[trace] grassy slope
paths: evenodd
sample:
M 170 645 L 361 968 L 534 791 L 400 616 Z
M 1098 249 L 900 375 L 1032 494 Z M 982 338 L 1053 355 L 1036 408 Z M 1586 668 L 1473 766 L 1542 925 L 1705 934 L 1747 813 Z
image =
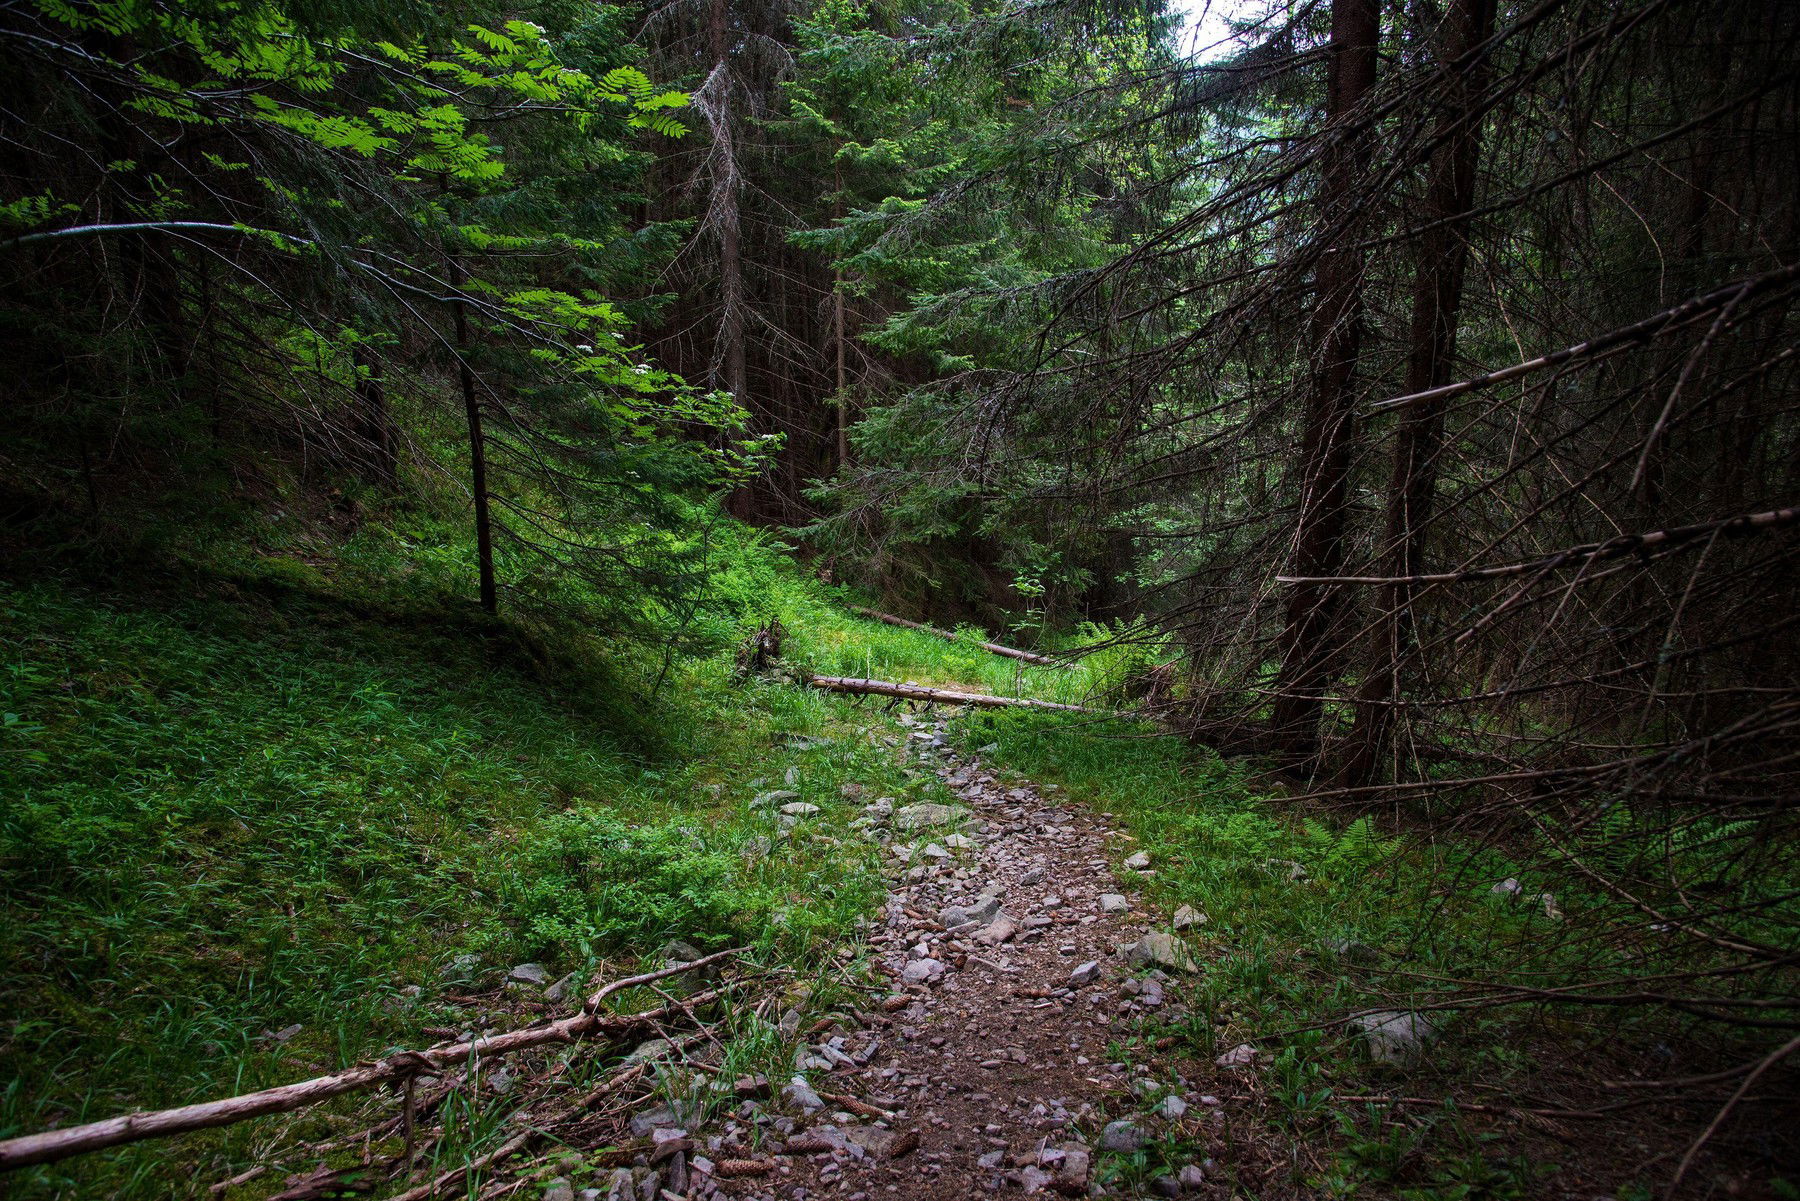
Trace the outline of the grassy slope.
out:
M 420 1028 L 466 1020 L 438 999 L 463 985 L 442 972 L 457 954 L 480 955 L 479 981 L 520 960 L 608 971 L 678 935 L 707 945 L 749 940 L 770 960 L 806 967 L 820 945 L 843 937 L 877 895 L 867 852 L 848 856 L 832 842 L 775 839 L 772 814 L 748 808 L 755 792 L 790 785 L 837 816 L 853 807 L 838 791 L 848 781 L 899 796 L 926 793 L 931 782 L 902 776 L 878 741 L 848 729 L 858 710 L 802 689 L 731 678 L 729 655 L 682 664 L 652 707 L 592 664 L 541 667 L 513 641 L 440 613 L 411 617 L 347 606 L 341 597 L 286 587 L 242 589 L 213 578 L 128 597 L 54 579 L 0 591 L 6 638 L 0 750 L 0 927 L 7 967 L 0 989 L 10 1026 L 0 1053 L 0 1130 L 10 1133 L 288 1081 L 396 1046 L 432 1041 Z M 250 1127 L 79 1161 L 26 1177 L 25 1194 L 164 1196 L 197 1165 L 199 1182 L 223 1178 L 267 1136 Z M 846 733 L 823 747 L 790 746 L 782 733 Z M 302 1029 L 285 1044 L 263 1037 L 294 1024 Z M 425 989 L 419 1004 L 402 996 L 409 983 Z

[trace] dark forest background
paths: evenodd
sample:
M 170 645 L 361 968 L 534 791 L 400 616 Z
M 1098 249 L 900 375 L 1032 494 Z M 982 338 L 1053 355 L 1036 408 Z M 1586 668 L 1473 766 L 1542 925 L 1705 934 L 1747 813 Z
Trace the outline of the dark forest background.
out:
M 548 673 L 603 661 L 617 722 L 779 615 L 777 577 L 1045 653 L 1108 663 L 1086 695 L 1244 765 L 1295 814 L 1498 849 L 1585 894 L 1588 916 L 1545 926 L 1560 966 L 1439 983 L 1498 1004 L 1655 1012 L 1713 1047 L 1711 1066 L 1664 1072 L 1790 1092 L 1800 941 L 1800 550 L 1800 8 L 1783 0 L 1305 0 L 1231 8 L 1219 45 L 1183 45 L 1179 13 L 1094 0 L 652 0 L 642 3 L 0 2 L 0 405 L 0 554 L 14 589 L 142 588 L 211 596 L 299 589 L 486 644 Z M 69 812 L 42 806 L 40 720 L 15 698 L 8 865 L 22 910 L 40 911 L 70 877 L 54 864 Z M 42 615 L 12 594 L 21 647 Z

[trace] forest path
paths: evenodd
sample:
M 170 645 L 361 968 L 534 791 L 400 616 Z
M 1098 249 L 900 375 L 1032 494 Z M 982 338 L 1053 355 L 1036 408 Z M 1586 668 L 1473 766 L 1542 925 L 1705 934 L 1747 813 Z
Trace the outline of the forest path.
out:
M 990 1192 L 1089 1194 L 1098 1151 L 1131 1151 L 1181 1123 L 1187 1136 L 1218 1116 L 1214 1097 L 1183 1099 L 1188 1081 L 1175 1075 L 1163 1100 L 1147 1066 L 1128 1067 L 1119 1046 L 1147 1017 L 1167 1015 L 1164 974 L 1154 957 L 1183 954 L 1120 890 L 1109 866 L 1113 829 L 1098 816 L 1031 784 L 1007 785 L 977 760 L 962 761 L 946 743 L 935 719 L 901 718 L 910 728 L 906 753 L 938 774 L 959 802 L 955 805 L 870 803 L 863 833 L 884 843 L 890 894 L 869 942 L 879 968 L 892 976 L 898 992 L 868 1031 L 824 1031 L 800 1056 L 800 1067 L 891 1116 L 868 1122 L 828 1099 L 777 1148 L 785 1174 L 766 1178 L 742 1197 L 961 1200 Z M 1143 1182 L 1155 1196 L 1206 1192 L 1200 1165 L 1189 1165 L 1179 1175 Z M 1118 946 L 1148 934 L 1137 953 L 1119 957 Z M 788 1101 L 816 1101 L 806 1090 L 790 1088 Z M 1136 1114 L 1128 1121 L 1105 1121 L 1118 1113 Z M 1103 1195 L 1134 1195 L 1129 1186 Z

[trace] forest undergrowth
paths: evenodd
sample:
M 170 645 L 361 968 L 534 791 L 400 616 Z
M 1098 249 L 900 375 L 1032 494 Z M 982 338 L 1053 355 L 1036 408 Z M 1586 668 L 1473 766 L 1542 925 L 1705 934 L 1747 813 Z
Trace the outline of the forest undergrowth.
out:
M 4 915 L 8 1035 L 2 1134 L 255 1089 L 327 1071 L 467 1025 L 470 993 L 491 994 L 513 964 L 600 979 L 656 959 L 672 938 L 705 950 L 742 945 L 825 1012 L 858 958 L 858 931 L 882 895 L 869 846 L 844 837 L 788 839 L 765 795 L 818 806 L 840 823 L 863 795 L 939 800 L 934 778 L 898 766 L 893 704 L 824 695 L 795 682 L 813 670 L 1069 700 L 1114 699 L 1136 660 L 1114 647 L 1066 669 L 1025 667 L 958 643 L 850 617 L 844 596 L 751 541 L 739 560 L 743 631 L 777 619 L 787 634 L 780 671 L 744 673 L 729 648 L 667 668 L 641 647 L 622 656 L 440 609 L 414 609 L 355 583 L 354 555 L 329 570 L 281 555 L 262 573 L 227 576 L 201 564 L 107 580 L 71 567 L 6 587 Z M 1118 1053 L 1209 1061 L 1242 1042 L 1257 1046 L 1266 1070 L 1238 1081 L 1257 1138 L 1304 1148 L 1291 1183 L 1327 1194 L 1525 1197 L 1567 1165 L 1582 1174 L 1624 1170 L 1579 1133 L 1601 1076 L 1682 1073 L 1669 1024 L 1557 1008 L 1458 1008 L 1455 983 L 1504 966 L 1549 988 L 1609 966 L 1574 956 L 1552 932 L 1595 912 L 1593 896 L 1509 860 L 1504 846 L 1432 837 L 1368 814 L 1350 821 L 1285 801 L 1272 776 L 1129 718 L 969 710 L 952 724 L 958 746 L 1118 817 L 1159 866 L 1141 885 L 1149 903 L 1205 914 L 1191 938 L 1204 962 L 1183 1021 Z M 22 1195 L 147 1197 L 226 1179 L 288 1146 L 328 1142 L 366 1111 L 344 1101 L 282 1122 L 253 1123 L 29 1171 Z M 1427 1011 L 1442 1034 L 1428 1065 L 1402 1072 L 1371 1062 L 1343 1019 L 1373 1008 Z M 478 1082 L 432 1163 L 472 1162 L 506 1130 L 507 1100 Z M 790 1076 L 796 1035 L 749 1014 L 727 1019 L 734 1067 Z M 1118 1180 L 1147 1179 L 1160 1165 L 1154 1147 L 1116 1166 Z M 1603 945 L 1625 971 L 1644 950 L 1622 938 Z M 1656 1155 L 1621 1179 L 1654 1179 Z M 1493 891 L 1519 877 L 1528 897 Z

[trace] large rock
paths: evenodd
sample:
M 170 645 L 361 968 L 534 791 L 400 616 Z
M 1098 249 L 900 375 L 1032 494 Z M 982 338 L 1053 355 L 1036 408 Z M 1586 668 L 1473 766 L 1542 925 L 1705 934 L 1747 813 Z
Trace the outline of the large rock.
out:
M 1017 921 L 1003 911 L 996 915 L 993 921 L 972 936 L 975 942 L 990 946 L 998 946 L 1008 941 L 1017 935 L 1019 928 Z
M 1184 904 L 1176 910 L 1172 920 L 1173 928 L 1178 931 L 1194 928 L 1206 923 L 1208 919 L 1206 915 L 1189 905 Z
M 1091 1155 L 1087 1149 L 1076 1143 L 1064 1143 L 1061 1148 L 1063 1154 L 1057 1175 L 1058 1187 L 1067 1192 L 1086 1191 L 1091 1165 Z
M 903 830 L 912 830 L 949 824 L 966 816 L 968 811 L 961 807 L 929 802 L 920 802 L 898 809 L 893 815 L 894 825 Z
M 1140 851 L 1127 857 L 1124 861 L 1124 866 L 1129 869 L 1139 871 L 1148 870 L 1151 866 L 1151 858 L 1148 852 Z
M 660 1107 L 634 1114 L 627 1127 L 633 1138 L 649 1138 L 656 1129 L 675 1127 L 680 1124 L 676 1114 L 669 1107 Z
M 789 1104 L 808 1111 L 824 1108 L 824 1103 L 803 1076 L 795 1076 L 782 1090 L 782 1099 Z
M 636 1192 L 633 1174 L 629 1168 L 616 1168 L 608 1178 L 606 1201 L 634 1201 Z
M 1377 1061 L 1399 1066 L 1413 1066 L 1420 1062 L 1426 1050 L 1438 1035 L 1435 1028 L 1422 1014 L 1396 1011 L 1380 1011 L 1357 1016 L 1352 1023 L 1364 1036 L 1371 1057 Z
M 1127 962 L 1135 967 L 1154 966 L 1189 972 L 1198 971 L 1198 965 L 1186 943 L 1165 932 L 1152 932 L 1126 947 L 1124 953 Z
M 1078 988 L 1087 986 L 1097 981 L 1101 975 L 1101 968 L 1098 961 L 1086 961 L 1071 971 L 1068 982 L 1071 987 Z
M 896 1131 L 884 1127 L 856 1125 L 848 1127 L 842 1132 L 845 1142 L 861 1147 L 867 1156 L 879 1159 L 891 1158 L 898 1135 Z
M 535 962 L 516 965 L 509 970 L 508 982 L 542 986 L 549 982 L 551 977 L 547 969 Z
M 1104 1128 L 1098 1143 L 1099 1149 L 1106 1151 L 1130 1153 L 1140 1149 L 1150 1141 L 1149 1136 L 1132 1122 L 1125 1120 L 1117 1120 L 1107 1124 Z
M 638 1045 L 634 1051 L 625 1058 L 624 1064 L 632 1065 L 669 1057 L 675 1050 L 675 1044 L 666 1038 L 653 1038 Z
M 1252 1067 L 1260 1053 L 1259 1049 L 1249 1044 L 1239 1044 L 1215 1058 L 1215 1065 L 1224 1068 Z
M 1130 905 L 1128 898 L 1121 894 L 1101 894 L 1098 898 L 1098 906 L 1101 913 L 1106 914 L 1121 914 L 1129 911 Z
M 992 922 L 999 914 L 1002 902 L 998 896 L 990 895 L 983 895 L 973 904 L 966 906 L 950 906 L 940 911 L 939 921 L 948 929 L 970 922 L 977 922 L 984 926 Z
M 902 971 L 902 980 L 907 984 L 924 984 L 941 978 L 946 970 L 942 962 L 932 957 L 910 961 Z

